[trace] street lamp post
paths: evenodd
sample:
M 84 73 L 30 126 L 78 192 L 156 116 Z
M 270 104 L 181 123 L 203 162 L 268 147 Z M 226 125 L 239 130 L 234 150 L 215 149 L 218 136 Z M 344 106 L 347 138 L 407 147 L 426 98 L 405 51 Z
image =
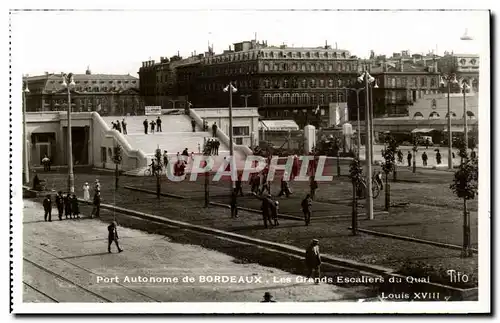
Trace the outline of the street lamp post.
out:
M 369 103 L 370 111 L 370 124 L 371 132 L 372 138 L 371 136 L 372 142 L 371 149 L 370 151 L 372 162 L 374 161 L 374 147 L 375 141 L 374 120 L 374 106 L 373 93 L 373 89 L 377 89 L 378 88 L 378 84 L 376 79 L 374 79 L 374 85 L 370 87 L 370 105 Z
M 243 99 L 244 97 L 245 103 L 245 108 L 249 107 L 248 106 L 248 98 L 252 95 L 248 94 L 245 94 L 247 95 L 240 95 Z
M 451 113 L 450 96 L 451 88 L 452 84 L 454 84 L 458 83 L 454 74 L 450 75 L 446 75 L 441 78 L 441 85 L 443 86 L 447 85 L 447 104 L 448 126 L 448 167 L 449 169 L 453 169 L 452 149 L 452 129 L 451 117 L 452 117 Z
M 461 87 L 463 94 L 463 103 L 464 123 L 464 136 L 465 146 L 465 150 L 468 155 L 468 133 L 467 114 L 466 94 L 466 93 L 470 88 L 470 87 L 465 80 L 463 80 L 461 86 Z
M 234 160 L 233 133 L 233 129 L 232 108 L 232 98 L 233 92 L 237 92 L 237 88 L 236 88 L 232 85 L 232 81 L 222 90 L 225 92 L 229 92 L 229 140 L 230 158 L 231 158 L 230 162 L 230 166 L 231 172 L 232 172 L 236 171 L 231 168 L 231 161 Z M 231 182 L 232 192 L 234 192 L 235 188 L 235 182 L 231 177 Z M 235 163 L 232 164 L 235 165 Z
M 365 88 L 366 99 L 365 112 L 365 120 L 367 141 L 367 146 L 365 150 L 367 163 L 366 190 L 366 202 L 367 214 L 370 220 L 374 218 L 373 210 L 372 185 L 372 157 L 371 152 L 373 144 L 371 137 L 370 117 L 369 100 L 369 90 L 370 84 L 374 82 L 375 80 L 366 70 L 362 75 L 358 77 L 358 81 L 363 82 L 364 80 Z
M 27 128 L 26 117 L 26 93 L 29 93 L 28 83 L 27 79 L 26 79 L 23 85 L 23 91 L 22 89 L 23 97 L 23 152 L 24 174 L 24 181 L 27 185 L 29 182 L 29 169 L 28 146 Z
M 75 85 L 73 78 L 73 73 L 66 74 L 62 74 L 62 85 L 67 88 L 68 104 L 67 117 L 68 121 L 67 129 L 68 153 L 67 151 L 68 157 L 68 190 L 70 193 L 74 193 L 74 185 L 73 162 L 72 146 L 71 115 L 71 98 L 70 87 Z
M 360 155 L 361 138 L 360 125 L 360 110 L 359 97 L 359 93 L 365 89 L 363 88 L 348 88 L 347 90 L 353 91 L 356 92 L 357 112 L 357 136 L 358 145 L 357 157 L 359 161 Z

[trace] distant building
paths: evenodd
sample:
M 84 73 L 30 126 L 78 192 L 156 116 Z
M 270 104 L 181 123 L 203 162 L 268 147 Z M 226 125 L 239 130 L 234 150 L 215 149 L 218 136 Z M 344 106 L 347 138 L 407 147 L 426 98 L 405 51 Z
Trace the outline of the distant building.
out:
M 458 80 L 462 79 L 466 81 L 471 87 L 474 92 L 479 92 L 479 67 L 480 59 L 479 55 L 471 54 L 457 54 L 445 52 L 445 55 L 439 59 L 438 63 L 438 67 L 442 74 L 448 74 L 455 73 Z M 452 92 L 460 92 L 460 89 L 458 83 L 452 87 Z M 447 91 L 445 88 L 443 91 Z
M 313 48 L 280 46 L 268 46 L 266 42 L 259 42 L 252 40 L 234 44 L 234 49 L 229 48 L 220 54 L 215 54 L 210 47 L 206 53 L 183 59 L 176 63 L 163 59 L 159 64 L 152 61 L 144 62 L 139 72 L 141 83 L 141 93 L 148 102 L 161 102 L 162 108 L 168 106 L 169 97 L 175 98 L 182 97 L 191 102 L 195 108 L 210 108 L 229 105 L 229 95 L 222 90 L 230 81 L 239 91 L 233 95 L 233 106 L 238 107 L 250 106 L 259 108 L 259 114 L 266 119 L 286 119 L 295 120 L 301 127 L 308 123 L 330 127 L 332 103 L 336 104 L 346 102 L 347 97 L 345 88 L 354 83 L 358 72 L 358 59 L 354 57 L 346 50 L 332 48 L 328 45 Z M 167 101 L 162 102 L 163 96 Z
M 427 94 L 439 93 L 440 87 L 440 73 L 438 69 L 438 57 L 432 54 L 425 55 L 415 54 L 410 56 L 409 51 L 404 51 L 400 54 L 395 52 L 392 57 L 379 56 L 365 62 L 365 65 L 370 73 L 377 81 L 378 89 L 373 89 L 374 117 L 383 117 L 408 116 L 409 107 L 416 101 Z M 350 103 L 354 100 L 351 98 Z
M 89 112 L 96 111 L 103 115 L 128 115 L 143 114 L 144 106 L 139 94 L 139 79 L 130 75 L 92 74 L 88 68 L 85 74 L 73 74 L 75 86 L 70 88 L 71 96 L 72 111 L 77 112 Z M 68 103 L 67 88 L 62 85 L 62 78 L 61 74 L 44 73 L 46 75 L 26 77 L 25 80 L 30 91 L 26 96 L 26 111 L 31 112 L 62 111 L 67 111 Z

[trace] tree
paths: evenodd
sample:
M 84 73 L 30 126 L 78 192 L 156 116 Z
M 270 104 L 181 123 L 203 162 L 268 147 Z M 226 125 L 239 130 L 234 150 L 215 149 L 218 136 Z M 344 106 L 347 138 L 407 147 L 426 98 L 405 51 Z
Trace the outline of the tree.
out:
M 382 155 L 384 159 L 384 163 L 382 164 L 382 168 L 385 174 L 385 211 L 389 210 L 390 206 L 390 185 L 388 182 L 388 176 L 390 172 L 396 172 L 396 157 L 398 145 L 395 139 L 391 136 L 386 136 L 385 140 L 386 144 L 386 148 L 382 151 Z
M 350 165 L 349 176 L 352 182 L 353 188 L 352 216 L 352 231 L 353 235 L 357 235 L 357 221 L 358 223 L 357 216 L 358 216 L 357 211 L 357 198 L 362 178 L 362 168 L 359 159 L 356 157 L 354 157 Z
M 114 164 L 115 162 L 115 189 L 118 189 L 119 175 L 119 169 L 118 165 L 121 164 L 122 160 L 122 148 L 118 143 L 114 148 L 113 159 Z
M 463 212 L 463 242 L 462 257 L 468 257 L 472 256 L 470 236 L 470 215 L 467 209 L 467 200 L 474 199 L 478 192 L 478 158 L 469 158 L 464 140 L 458 140 L 457 145 L 459 148 L 459 155 L 462 161 L 459 167 L 455 173 L 453 182 L 450 186 L 450 188 L 458 197 L 463 199 L 463 204 L 464 208 Z
M 160 182 L 161 176 L 161 168 L 162 160 L 161 162 L 162 156 L 160 147 L 155 150 L 155 161 L 156 159 L 155 166 L 153 166 L 157 169 L 153 169 L 153 171 L 156 175 L 156 180 L 157 196 L 158 200 L 160 198 L 161 188 L 161 180 Z

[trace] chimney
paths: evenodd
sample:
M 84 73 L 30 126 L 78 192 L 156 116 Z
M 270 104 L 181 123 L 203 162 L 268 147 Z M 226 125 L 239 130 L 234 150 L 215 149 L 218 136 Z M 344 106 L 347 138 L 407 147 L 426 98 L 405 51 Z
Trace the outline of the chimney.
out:
M 413 56 L 413 64 L 416 64 L 416 58 L 417 57 Z
M 433 66 L 434 72 L 438 72 L 438 68 L 437 61 L 434 57 L 433 60 Z
M 402 57 L 400 60 L 400 72 L 403 72 L 404 70 L 404 65 Z

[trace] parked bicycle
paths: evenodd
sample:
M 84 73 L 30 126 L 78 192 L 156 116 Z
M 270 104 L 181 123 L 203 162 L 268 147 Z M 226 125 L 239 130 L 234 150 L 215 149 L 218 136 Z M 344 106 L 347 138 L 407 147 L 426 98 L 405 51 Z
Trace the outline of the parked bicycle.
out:
M 154 175 L 152 170 L 152 166 L 150 165 L 149 164 L 147 169 L 145 169 L 144 174 L 146 176 L 152 176 Z M 156 171 L 160 174 L 162 173 L 162 169 L 161 165 L 160 167 L 154 166 L 156 167 Z
M 383 190 L 383 186 L 382 173 L 380 172 L 375 172 L 372 177 L 372 198 L 374 199 L 378 197 L 380 193 L 381 190 Z M 366 179 L 363 177 L 358 188 L 358 198 L 362 199 L 366 198 L 367 186 Z

